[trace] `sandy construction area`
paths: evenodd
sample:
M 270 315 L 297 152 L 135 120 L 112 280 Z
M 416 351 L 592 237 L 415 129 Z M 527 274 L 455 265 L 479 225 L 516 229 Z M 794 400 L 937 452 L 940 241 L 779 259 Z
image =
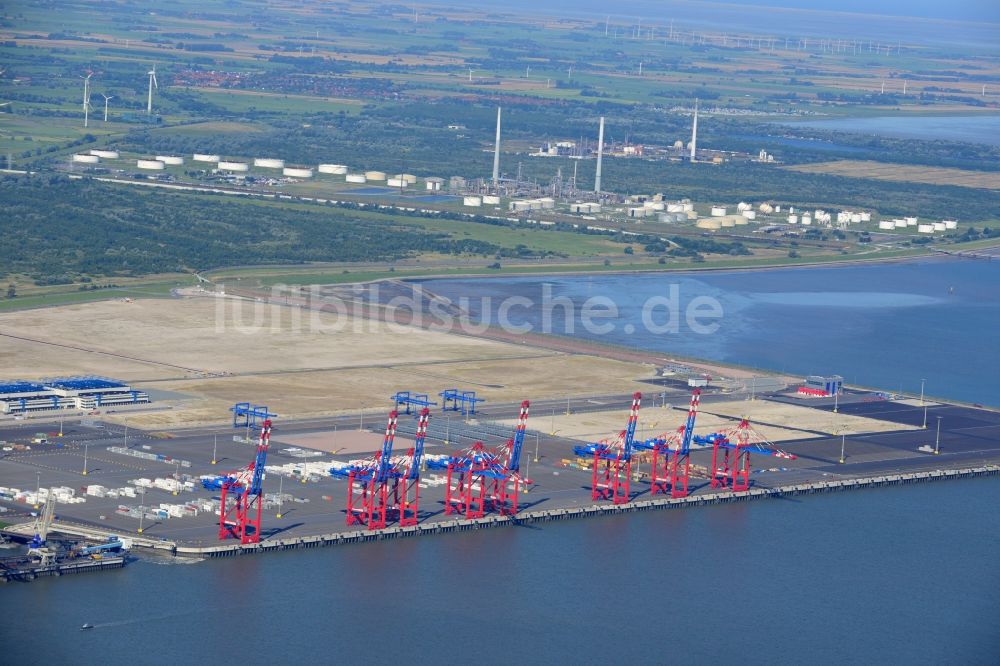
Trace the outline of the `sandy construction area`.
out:
M 94 373 L 129 381 L 141 388 L 178 392 L 189 398 L 157 403 L 173 409 L 129 414 L 129 422 L 139 427 L 158 428 L 225 421 L 230 405 L 241 400 L 264 404 L 285 418 L 370 410 L 374 418 L 384 418 L 389 408 L 389 397 L 398 390 L 414 390 L 431 394 L 455 387 L 476 390 L 490 402 L 637 390 L 636 380 L 653 377 L 654 368 L 642 364 L 598 358 L 371 321 L 303 313 L 291 308 L 205 297 L 173 300 L 110 301 L 0 314 L 0 379 L 29 379 Z
M 748 417 L 754 429 L 773 443 L 819 436 L 817 432 L 827 434 L 852 434 L 912 429 L 907 426 L 862 417 L 831 413 L 807 407 L 762 400 L 702 403 L 694 433 L 701 435 L 725 430 L 736 426 L 742 417 Z M 623 404 L 620 409 L 567 415 L 563 412 L 534 415 L 529 427 L 561 436 L 590 442 L 616 436 L 626 425 L 629 405 Z M 637 431 L 637 439 L 644 439 L 666 433 L 673 433 L 685 422 L 687 409 L 653 407 L 641 409 Z M 514 426 L 514 420 L 504 422 Z

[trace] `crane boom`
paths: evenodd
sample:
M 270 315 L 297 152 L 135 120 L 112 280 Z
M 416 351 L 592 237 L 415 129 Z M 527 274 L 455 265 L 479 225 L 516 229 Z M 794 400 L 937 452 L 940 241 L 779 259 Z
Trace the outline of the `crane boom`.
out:
M 693 437 L 694 429 L 700 402 L 700 398 L 701 390 L 696 388 L 692 393 L 691 402 L 680 448 L 683 455 L 689 452 Z
M 519 472 L 521 453 L 523 446 L 530 403 L 527 399 L 521 403 L 520 411 L 514 435 L 509 445 L 509 452 L 510 458 L 507 464 L 507 472 Z
M 385 482 L 388 478 L 389 472 L 391 468 L 391 458 L 397 423 L 397 413 L 394 409 L 390 413 L 376 472 L 375 481 L 379 483 Z
M 429 416 L 430 410 L 425 407 L 421 412 L 419 416 L 411 462 L 406 474 L 406 478 L 411 480 L 419 478 L 419 473 L 423 455 L 426 435 L 428 427 Z
M 259 443 L 254 465 L 253 474 L 249 490 L 250 494 L 259 495 L 262 493 L 262 484 L 264 476 L 272 423 L 269 418 L 263 421 L 261 428 Z
M 641 393 L 637 392 L 633 394 L 633 401 L 631 406 L 630 413 L 624 438 L 622 456 L 624 461 L 629 461 L 631 458 L 641 399 Z

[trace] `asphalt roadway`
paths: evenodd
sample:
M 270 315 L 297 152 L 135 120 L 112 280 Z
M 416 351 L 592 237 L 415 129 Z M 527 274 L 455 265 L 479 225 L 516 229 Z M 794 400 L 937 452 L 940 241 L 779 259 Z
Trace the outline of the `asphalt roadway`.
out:
M 191 468 L 113 453 L 107 447 L 126 445 L 124 427 L 105 423 L 82 425 L 79 418 L 65 420 L 63 435 L 28 451 L 0 453 L 0 485 L 31 490 L 40 487 L 67 486 L 79 489 L 93 483 L 116 489 L 134 479 L 188 475 L 219 474 L 244 467 L 252 459 L 255 446 L 242 441 L 245 429 L 220 426 L 171 431 L 172 438 L 161 438 L 129 427 L 127 446 L 192 462 Z M 780 444 L 783 449 L 799 456 L 797 460 L 753 456 L 753 483 L 763 487 L 890 473 L 956 468 L 1000 461 L 1000 413 L 978 408 L 928 403 L 927 429 L 894 431 L 839 437 L 804 435 L 802 439 Z M 563 464 L 564 459 L 573 460 L 572 441 L 546 434 L 544 417 L 553 411 L 565 412 L 566 400 L 533 401 L 532 412 L 540 431 L 529 431 L 522 458 L 522 472 L 533 481 L 529 492 L 521 496 L 521 508 L 552 508 L 590 505 L 591 472 Z M 328 476 L 306 483 L 272 474 L 265 481 L 268 494 L 279 490 L 296 498 L 283 504 L 280 520 L 273 508 L 264 515 L 264 536 L 304 536 L 345 530 L 346 482 Z M 58 519 L 118 533 L 136 533 L 139 521 L 114 512 L 119 504 L 139 505 L 140 499 L 87 497 L 85 503 L 56 506 Z M 203 512 L 195 517 L 171 518 L 143 525 L 144 535 L 202 547 L 217 543 L 217 516 Z M 282 435 L 359 428 L 359 415 L 331 418 L 276 421 L 267 462 L 269 466 L 302 461 L 282 443 Z M 846 394 L 837 404 L 838 411 L 913 426 L 923 424 L 925 408 L 888 401 L 874 401 L 864 393 Z M 60 421 L 40 419 L 0 421 L 0 440 L 27 444 L 36 432 L 58 433 Z M 569 399 L 568 409 L 573 413 L 621 408 L 624 426 L 631 395 L 608 395 Z M 422 521 L 444 518 L 444 484 L 421 489 Z M 198 486 L 194 492 L 172 493 L 152 488 L 141 502 L 148 506 L 219 496 Z M 656 405 L 669 404 L 676 407 L 679 425 L 687 408 L 687 390 L 668 388 L 664 397 L 657 392 Z M 0 519 L 10 523 L 29 521 L 33 506 L 0 501 L 8 510 Z M 478 420 L 515 417 L 517 404 L 485 406 L 477 415 Z M 366 411 L 364 427 L 378 432 L 384 425 L 387 408 Z M 695 449 L 691 456 L 693 465 L 708 469 L 711 464 L 711 449 Z M 427 454 L 449 453 L 458 446 L 429 439 Z M 940 416 L 940 454 L 921 452 L 919 446 L 934 446 Z M 648 495 L 648 482 L 642 479 L 632 484 L 634 497 Z M 735 396 L 707 393 L 702 404 L 731 399 Z M 708 480 L 692 477 L 694 492 L 706 492 Z M 833 410 L 832 400 L 808 402 L 813 408 Z M 353 456 L 324 455 L 314 460 L 346 459 Z M 483 437 L 488 445 L 499 444 L 501 436 Z M 212 465 L 213 446 L 217 447 L 217 465 Z M 441 408 L 435 408 L 432 419 L 441 419 Z M 779 396 L 758 396 L 762 399 L 784 400 Z M 839 463 L 843 443 L 846 463 Z M 82 475 L 86 453 L 88 475 Z M 462 417 L 453 413 L 452 424 Z

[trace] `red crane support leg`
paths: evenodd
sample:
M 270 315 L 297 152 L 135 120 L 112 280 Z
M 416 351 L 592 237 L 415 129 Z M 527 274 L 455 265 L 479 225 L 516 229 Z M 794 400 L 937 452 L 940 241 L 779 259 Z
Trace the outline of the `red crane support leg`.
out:
M 465 485 L 467 478 L 467 472 L 458 469 L 454 464 L 450 463 L 447 470 L 447 476 L 445 506 L 445 513 L 449 515 L 454 512 L 461 513 L 465 513 Z
M 668 486 L 670 479 L 670 450 L 665 446 L 658 445 L 653 448 L 651 468 L 651 495 L 655 495 L 667 492 Z
M 513 475 L 504 480 L 503 484 L 500 489 L 500 513 L 503 515 L 516 515 L 518 511 L 518 494 L 520 490 L 520 479 L 518 475 Z
M 384 529 L 387 524 L 388 492 L 388 488 L 386 483 L 378 483 L 373 480 L 370 484 L 370 490 L 367 497 L 368 500 L 366 508 L 366 512 L 368 520 L 368 528 L 371 530 Z
M 688 493 L 690 465 L 689 454 L 683 454 L 679 451 L 675 451 L 670 464 L 670 473 L 671 496 L 675 498 L 687 497 Z
M 402 489 L 399 501 L 399 522 L 400 526 L 410 526 L 417 525 L 418 521 L 419 505 L 419 479 L 404 479 L 401 481 Z
M 735 453 L 735 459 L 732 471 L 731 484 L 733 491 L 745 491 L 749 489 L 750 483 L 749 477 L 751 468 L 750 461 L 750 452 L 746 450 L 742 450 L 738 449 Z
M 729 459 L 730 451 L 716 442 L 713 447 L 711 478 L 710 486 L 713 488 L 727 487 L 728 483 L 728 479 L 730 472 Z
M 472 475 L 470 472 L 466 485 L 465 504 L 466 518 L 478 518 L 483 517 L 485 513 L 486 493 L 486 484 L 484 478 L 478 475 Z

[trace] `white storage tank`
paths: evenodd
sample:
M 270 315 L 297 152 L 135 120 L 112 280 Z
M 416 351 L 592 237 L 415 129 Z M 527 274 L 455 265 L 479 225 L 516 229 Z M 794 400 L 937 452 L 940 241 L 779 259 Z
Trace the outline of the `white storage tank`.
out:
M 953 230 L 957 228 L 957 220 L 944 220 L 943 223 L 948 230 Z
M 179 166 L 184 164 L 184 160 L 181 156 L 158 155 L 155 160 L 162 161 L 165 165 L 174 166 Z
M 509 210 L 516 212 L 520 212 L 530 210 L 530 206 L 529 202 L 525 201 L 512 201 L 509 205 Z
M 933 233 L 934 229 L 933 224 L 918 224 L 917 229 L 918 233 Z
M 799 216 L 794 214 L 789 214 L 787 220 L 789 224 L 798 224 L 799 220 Z
M 96 155 L 80 154 L 74 154 L 72 157 L 72 161 L 78 163 L 95 164 L 100 162 L 100 158 Z
M 862 222 L 862 214 L 858 213 L 852 213 L 850 217 L 850 223 L 855 224 Z
M 408 182 L 401 178 L 394 177 L 387 180 L 387 186 L 394 188 L 404 188 L 408 186 Z
M 256 167 L 265 168 L 281 169 L 284 168 L 285 164 L 284 159 L 264 158 L 255 158 L 252 164 Z
M 736 226 L 735 218 L 741 216 L 727 216 L 729 215 L 718 218 L 721 228 L 728 228 Z
M 756 216 L 756 212 L 748 209 L 742 212 L 743 217 L 749 220 L 755 220 Z
M 713 206 L 711 209 L 711 217 L 721 217 L 726 215 L 726 208 L 719 206 Z
M 658 211 L 663 211 L 665 208 L 665 204 L 661 203 L 663 202 L 648 201 L 643 204 L 647 210 Z
M 140 169 L 153 170 L 164 170 L 164 162 L 157 160 L 143 160 L 139 159 L 141 160 L 137 160 L 136 166 Z
M 908 226 L 906 220 L 904 219 L 895 219 L 893 222 L 895 228 L 905 228 Z
M 352 174 L 348 173 L 345 178 L 346 182 L 358 184 L 362 184 L 367 182 L 365 175 L 361 174 Z
M 106 159 L 118 159 L 120 155 L 118 151 L 110 150 L 93 149 L 89 151 L 90 155 L 95 156 Z
M 671 213 L 682 212 L 684 211 L 683 205 L 679 203 L 671 203 L 667 205 L 666 210 Z
M 217 168 L 220 170 L 236 172 L 247 172 L 249 169 L 249 164 L 242 162 L 237 162 L 219 161 Z
M 484 195 L 482 198 L 482 203 L 485 205 L 500 205 L 500 197 L 493 195 Z
M 416 184 L 417 180 L 416 176 L 412 174 L 401 174 L 400 177 L 408 183 L 412 185 L 412 184 Z
M 647 209 L 643 207 L 632 207 L 628 209 L 628 217 L 633 218 L 644 218 L 647 214 Z
M 377 171 L 366 171 L 364 175 L 367 181 L 385 181 L 387 177 L 385 172 Z
M 426 178 L 425 185 L 426 189 L 430 191 L 439 191 L 442 189 L 444 180 L 441 178 L 436 177 Z
M 482 199 L 477 196 L 466 196 L 463 200 L 463 205 L 469 207 L 478 207 L 482 205 Z
M 738 213 L 739 212 L 741 212 L 749 210 L 753 207 L 749 204 L 745 202 L 739 202 L 737 206 Z
M 860 214 L 860 221 L 864 223 L 871 222 L 871 213 L 869 212 L 863 212 L 861 213 Z
M 305 168 L 283 167 L 282 173 L 284 176 L 302 178 L 309 178 L 313 177 L 313 169 Z
M 683 211 L 685 212 L 689 212 L 694 211 L 694 208 L 693 203 L 688 202 L 684 202 L 683 204 L 682 202 Z
M 541 209 L 553 209 L 555 206 L 555 202 L 553 198 L 547 197 L 543 197 L 538 200 L 541 205 Z
M 317 169 L 319 173 L 335 175 L 346 175 L 348 170 L 347 165 L 331 164 L 320 164 Z
M 916 217 L 906 217 L 905 220 L 908 226 L 914 226 L 918 224 L 918 218 Z
M 696 227 L 700 229 L 711 230 L 717 230 L 721 228 L 721 224 L 718 219 L 708 218 L 704 218 L 697 221 Z
M 879 222 L 879 230 L 892 230 L 896 227 L 893 221 L 888 221 L 884 220 Z
M 597 213 L 601 212 L 601 205 L 597 203 L 590 203 L 589 206 L 589 213 Z
M 199 162 L 203 162 L 218 163 L 220 160 L 220 156 L 211 154 L 201 154 L 195 153 L 192 157 L 193 161 Z
M 806 225 L 811 225 L 812 223 L 812 218 L 808 215 L 803 215 L 801 218 L 801 224 Z
M 759 212 L 765 214 L 769 214 L 774 212 L 774 207 L 766 203 L 761 203 L 758 208 Z
M 935 232 L 940 231 L 945 231 L 946 229 L 944 222 L 933 222 L 932 225 Z

